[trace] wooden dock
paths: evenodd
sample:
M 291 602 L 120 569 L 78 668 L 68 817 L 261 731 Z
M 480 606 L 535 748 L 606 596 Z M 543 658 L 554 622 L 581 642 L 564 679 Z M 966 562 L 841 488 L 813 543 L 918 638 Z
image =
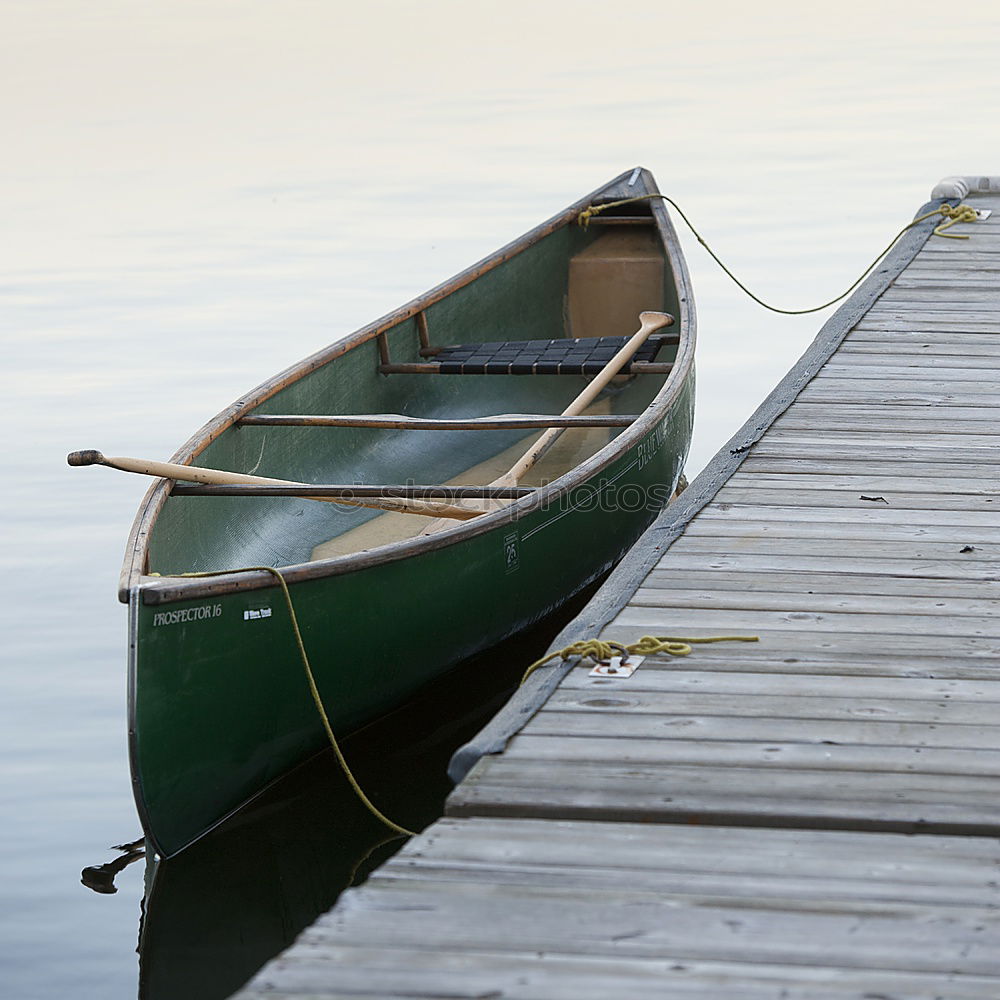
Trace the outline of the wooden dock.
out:
M 591 678 L 589 662 L 563 664 L 537 672 L 492 724 L 452 762 L 457 784 L 443 819 L 431 826 L 257 975 L 238 997 L 559 998 L 657 997 L 741 1000 L 996 1000 L 1000 992 L 1000 181 L 993 177 L 962 200 L 994 215 L 953 229 L 970 240 L 931 238 L 932 222 L 913 228 L 874 275 L 824 327 L 807 354 L 683 496 L 667 510 L 553 648 L 596 635 L 628 643 L 644 635 L 756 634 L 759 643 L 697 646 L 689 657 L 652 656 L 628 679 Z

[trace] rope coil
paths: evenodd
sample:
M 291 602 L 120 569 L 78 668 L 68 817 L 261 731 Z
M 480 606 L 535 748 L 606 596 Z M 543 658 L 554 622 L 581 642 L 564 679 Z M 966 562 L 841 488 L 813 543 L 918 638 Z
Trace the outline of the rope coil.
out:
M 821 311 L 843 300 L 855 290 L 889 252 L 902 235 L 911 228 L 935 215 L 945 216 L 946 220 L 934 228 L 933 234 L 944 238 L 959 239 L 968 239 L 969 235 L 943 232 L 957 223 L 978 221 L 976 209 L 964 204 L 953 206 L 945 204 L 914 219 L 900 230 L 885 248 L 846 291 L 821 305 L 805 309 L 793 310 L 783 309 L 770 305 L 755 294 L 727 267 L 697 230 L 677 203 L 666 195 L 658 193 L 632 197 L 598 205 L 589 206 L 577 215 L 577 223 L 582 228 L 587 229 L 591 219 L 608 209 L 637 202 L 661 199 L 671 205 L 698 241 L 727 276 L 750 298 L 764 308 L 783 315 L 805 315 Z

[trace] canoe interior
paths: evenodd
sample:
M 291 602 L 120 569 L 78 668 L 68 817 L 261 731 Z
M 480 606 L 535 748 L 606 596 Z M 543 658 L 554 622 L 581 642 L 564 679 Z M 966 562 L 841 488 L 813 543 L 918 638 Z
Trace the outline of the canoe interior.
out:
M 509 451 L 514 459 L 538 432 L 521 430 L 438 431 L 233 425 L 199 454 L 196 465 L 312 483 L 485 484 Z M 378 512 L 300 499 L 261 497 L 169 497 L 151 528 L 146 572 L 171 574 L 259 565 L 285 566 L 339 554 L 413 534 L 424 518 L 395 514 L 394 523 Z M 570 327 L 569 278 L 571 260 L 592 247 L 596 240 L 639 240 L 644 252 L 662 258 L 662 286 L 642 308 L 678 313 L 675 276 L 654 227 L 593 227 L 588 230 L 567 224 L 424 310 L 432 346 L 504 340 L 552 339 L 580 334 Z M 458 418 L 507 413 L 558 414 L 586 385 L 580 376 L 379 375 L 379 344 L 373 338 L 293 382 L 251 411 L 260 414 L 314 414 L 395 413 L 425 417 Z M 527 483 L 553 480 L 621 433 L 621 428 L 565 431 L 559 448 Z M 641 413 L 661 388 L 666 376 L 649 374 L 613 387 L 591 412 Z M 412 317 L 386 330 L 392 362 L 421 362 L 417 320 Z M 378 516 L 387 524 L 387 534 L 356 530 Z M 675 348 L 665 347 L 655 360 L 672 361 Z M 631 329 L 607 331 L 617 336 L 638 328 L 637 316 Z M 358 537 L 327 549 L 332 539 L 350 539 Z

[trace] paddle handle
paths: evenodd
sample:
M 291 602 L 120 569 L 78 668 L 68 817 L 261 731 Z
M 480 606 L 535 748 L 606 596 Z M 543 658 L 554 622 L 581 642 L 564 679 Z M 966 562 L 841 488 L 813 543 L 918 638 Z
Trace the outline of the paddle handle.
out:
M 652 333 L 674 322 L 673 317 L 663 312 L 646 311 L 639 314 L 640 328 L 610 360 L 602 370 L 570 404 L 560 416 L 577 416 L 590 405 L 628 362 Z M 559 437 L 565 428 L 555 427 L 545 432 L 505 475 L 502 479 L 517 484 Z
M 106 457 L 98 450 L 85 450 L 70 453 L 66 458 L 70 466 L 100 465 L 138 474 L 210 485 L 269 485 L 302 486 L 307 484 L 240 473 L 126 457 Z M 363 500 L 348 500 L 340 498 L 310 497 L 308 499 L 390 511 L 464 520 L 477 516 L 480 512 L 441 502 L 391 498 L 367 498 Z

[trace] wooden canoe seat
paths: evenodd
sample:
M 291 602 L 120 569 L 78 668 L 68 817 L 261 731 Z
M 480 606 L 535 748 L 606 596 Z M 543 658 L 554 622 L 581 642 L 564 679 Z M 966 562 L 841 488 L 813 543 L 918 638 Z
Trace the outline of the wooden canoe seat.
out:
M 603 370 L 614 355 L 628 342 L 629 337 L 598 337 L 594 338 L 493 342 L 451 346 L 436 349 L 433 362 L 414 364 L 381 363 L 379 371 L 385 374 L 426 373 L 452 375 L 596 375 Z M 638 350 L 632 360 L 622 368 L 622 374 L 669 373 L 670 364 L 650 366 L 662 346 L 679 342 L 677 335 L 652 335 Z

